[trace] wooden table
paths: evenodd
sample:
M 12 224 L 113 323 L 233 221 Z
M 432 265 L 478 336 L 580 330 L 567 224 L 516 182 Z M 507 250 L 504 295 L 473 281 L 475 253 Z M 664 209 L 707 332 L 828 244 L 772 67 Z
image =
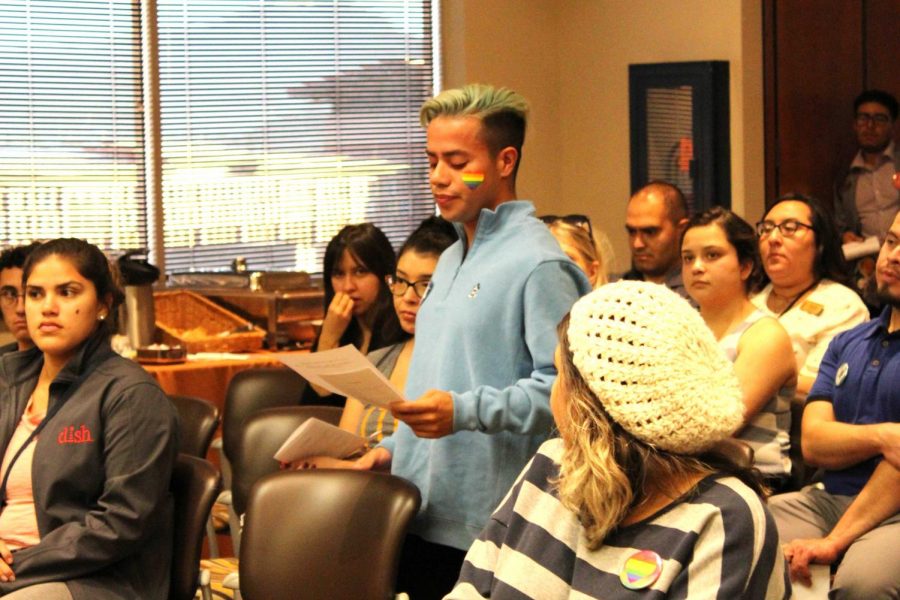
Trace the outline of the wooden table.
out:
M 170 395 L 182 395 L 198 397 L 209 401 L 216 405 L 220 411 L 224 410 L 225 397 L 228 385 L 235 374 L 241 371 L 254 368 L 284 366 L 278 358 L 281 353 L 273 352 L 262 352 L 247 355 L 247 359 L 189 360 L 185 363 L 170 365 L 141 365 L 152 374 L 165 392 Z

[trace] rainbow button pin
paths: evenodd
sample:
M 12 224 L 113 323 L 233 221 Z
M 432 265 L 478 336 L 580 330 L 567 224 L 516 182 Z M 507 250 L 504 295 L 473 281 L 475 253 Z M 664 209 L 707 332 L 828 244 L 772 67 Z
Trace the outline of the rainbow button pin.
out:
M 484 174 L 479 172 L 463 172 L 462 175 L 462 181 L 469 189 L 473 190 L 482 184 L 484 180 Z
M 662 558 L 656 553 L 649 550 L 642 550 L 633 554 L 626 560 L 623 568 L 620 574 L 620 580 L 624 587 L 634 590 L 647 588 L 657 581 L 662 571 Z

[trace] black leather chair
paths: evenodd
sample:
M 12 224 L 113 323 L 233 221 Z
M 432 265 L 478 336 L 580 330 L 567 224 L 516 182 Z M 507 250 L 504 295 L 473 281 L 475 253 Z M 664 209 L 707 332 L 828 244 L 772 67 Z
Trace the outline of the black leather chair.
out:
M 392 599 L 400 552 L 409 524 L 420 506 L 420 492 L 408 481 L 388 474 L 348 470 L 281 471 L 264 477 L 252 488 L 246 514 L 239 568 L 241 597 L 245 600 L 266 600 L 274 598 Z
M 192 600 L 200 586 L 203 599 L 208 600 L 211 596 L 207 573 L 204 582 L 200 577 L 200 558 L 205 526 L 213 503 L 221 488 L 221 478 L 217 469 L 206 460 L 181 453 L 178 457 L 174 468 L 170 487 L 174 500 L 174 543 L 169 600 Z
M 205 458 L 219 423 L 219 410 L 214 404 L 203 399 L 189 396 L 174 395 L 168 396 L 178 412 L 180 423 L 181 443 L 180 452 L 201 458 Z
M 231 462 L 234 458 L 242 424 L 248 416 L 262 409 L 284 406 L 299 406 L 307 383 L 302 376 L 292 370 L 284 368 L 257 368 L 238 372 L 230 381 L 226 394 L 222 430 L 224 455 Z
M 802 452 L 802 437 L 801 433 L 802 417 L 805 405 L 803 401 L 791 401 L 791 425 L 789 434 L 790 440 L 789 456 L 792 464 L 792 471 L 784 491 L 797 491 L 813 482 L 821 480 L 822 470 L 807 464 L 804 460 Z
M 246 419 L 242 425 L 237 448 L 232 463 L 232 505 L 236 514 L 243 514 L 246 510 L 251 487 L 264 475 L 279 471 L 279 463 L 273 457 L 275 453 L 294 430 L 308 419 L 314 417 L 335 425 L 339 424 L 342 409 L 329 406 L 293 406 L 268 409 L 257 412 Z
M 745 442 L 734 438 L 726 438 L 715 444 L 709 451 L 709 453 L 725 459 L 743 469 L 749 469 L 753 466 L 754 452 L 752 447 Z
M 239 372 L 230 380 L 226 393 L 222 424 L 222 439 L 215 442 L 220 451 L 220 464 L 224 480 L 225 491 L 217 501 L 229 507 L 228 513 L 233 547 L 236 553 L 239 551 L 240 539 L 238 514 L 233 510 L 231 495 L 232 483 L 231 464 L 237 451 L 238 441 L 242 424 L 247 417 L 262 409 L 284 406 L 299 406 L 308 382 L 300 375 L 291 369 L 271 367 L 262 367 Z M 219 557 L 219 551 L 214 527 L 211 521 L 206 529 L 210 540 L 210 557 Z

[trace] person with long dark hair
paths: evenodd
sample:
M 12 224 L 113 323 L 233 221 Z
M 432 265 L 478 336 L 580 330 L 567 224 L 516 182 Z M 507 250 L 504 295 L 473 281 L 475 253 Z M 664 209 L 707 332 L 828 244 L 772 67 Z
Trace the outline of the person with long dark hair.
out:
M 831 216 L 817 200 L 800 194 L 788 194 L 777 199 L 757 225 L 760 253 L 769 283 L 751 300 L 760 308 L 777 317 L 791 337 L 798 368 L 798 395 L 805 397 L 815 380 L 819 365 L 830 341 L 839 333 L 867 320 L 869 312 L 859 295 L 850 288 L 848 270 L 841 250 L 840 239 Z
M 441 253 L 459 238 L 452 224 L 438 216 L 426 218 L 408 237 L 399 251 L 396 272 L 385 279 L 393 295 L 394 307 L 405 335 L 404 341 L 369 352 L 368 357 L 396 388 L 404 389 L 415 342 L 415 322 L 419 307 L 430 286 L 432 276 Z M 373 443 L 377 443 L 393 433 L 396 422 L 390 411 L 360 401 L 352 397 L 347 399 L 339 425 L 343 429 L 367 438 Z M 353 461 L 320 456 L 303 459 L 291 465 L 300 468 L 351 468 Z
M 364 353 L 402 341 L 404 335 L 393 306 L 392 296 L 385 278 L 394 273 L 396 262 L 394 251 L 386 235 L 371 222 L 344 226 L 327 245 L 323 261 L 323 276 L 325 317 L 319 334 L 313 348 L 314 352 L 352 344 Z M 305 403 L 344 405 L 344 398 L 311 386 L 304 399 Z
M 163 600 L 168 597 L 172 548 L 172 505 L 169 484 L 178 446 L 178 425 L 174 408 L 152 377 L 137 364 L 114 353 L 109 344 L 112 317 L 123 296 L 116 285 L 106 258 L 97 247 L 79 239 L 57 239 L 41 245 L 30 254 L 23 268 L 26 321 L 34 349 L 4 355 L 0 361 L 0 551 L 0 596 L 11 599 L 70 600 L 74 598 Z

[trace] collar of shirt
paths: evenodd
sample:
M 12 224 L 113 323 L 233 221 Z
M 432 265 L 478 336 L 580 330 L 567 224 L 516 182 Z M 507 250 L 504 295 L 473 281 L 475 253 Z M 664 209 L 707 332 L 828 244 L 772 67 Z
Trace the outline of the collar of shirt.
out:
M 878 335 L 882 335 L 892 337 L 900 337 L 900 330 L 889 334 L 889 329 L 892 313 L 892 306 L 886 306 L 878 317 L 869 322 L 870 329 L 864 333 L 864 337 L 870 339 Z
M 862 170 L 874 170 L 866 164 L 862 156 L 862 152 L 860 149 L 855 156 L 851 164 L 850 169 L 855 171 Z M 879 165 L 894 161 L 895 142 L 892 140 L 884 150 L 881 155 L 881 159 Z

